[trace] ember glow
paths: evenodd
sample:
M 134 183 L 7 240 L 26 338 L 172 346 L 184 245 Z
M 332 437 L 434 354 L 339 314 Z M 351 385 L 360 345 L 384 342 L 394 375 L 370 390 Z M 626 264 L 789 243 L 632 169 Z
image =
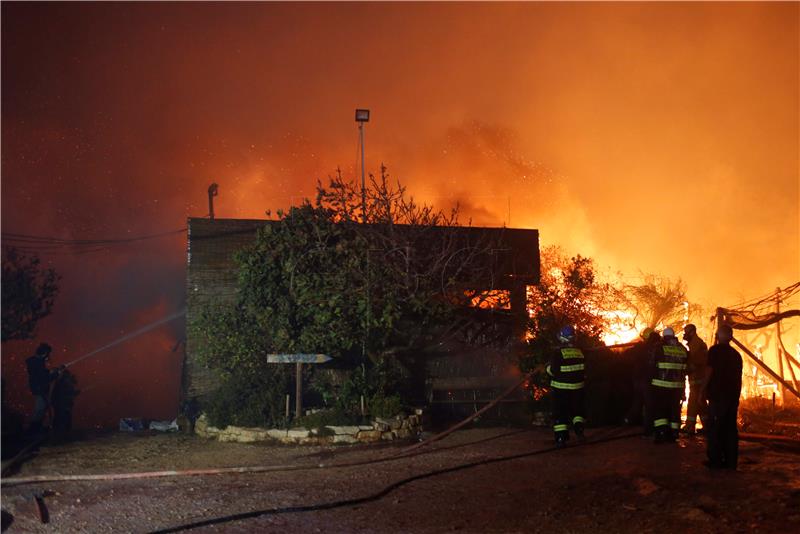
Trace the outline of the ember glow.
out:
M 722 306 L 800 278 L 799 74 L 800 3 L 767 3 L 15 3 L 2 3 L 2 231 L 74 239 L 137 236 L 184 228 L 188 216 L 205 216 L 207 186 L 218 182 L 217 218 L 259 218 L 314 194 L 314 184 L 340 167 L 346 176 L 358 177 L 356 107 L 373 111 L 366 129 L 366 169 L 376 173 L 382 161 L 416 198 L 446 209 L 459 203 L 465 223 L 540 229 L 542 240 L 629 273 L 648 272 L 686 280 L 693 301 Z M 41 324 L 38 338 L 57 346 L 56 365 L 141 327 L 154 309 L 167 315 L 184 307 L 186 238 L 179 236 L 82 255 L 48 253 L 44 258 L 64 276 L 54 314 Z M 107 424 L 122 416 L 168 417 L 173 410 L 180 377 L 172 349 L 184 334 L 180 323 L 87 365 L 77 378 L 88 389 L 75 411 L 88 424 Z M 23 408 L 29 400 L 24 384 L 17 386 L 30 345 L 4 347 L 3 367 L 13 401 Z M 154 380 L 146 364 L 119 371 L 114 362 L 155 362 L 165 374 Z M 112 400 L 122 384 L 136 384 L 137 399 Z M 633 338 L 640 325 L 610 331 L 607 341 Z
M 617 310 L 615 311 L 603 311 L 599 313 L 607 320 L 608 326 L 603 335 L 602 340 L 605 345 L 611 345 L 627 343 L 639 339 L 640 332 L 646 326 L 637 321 L 633 312 L 625 310 Z

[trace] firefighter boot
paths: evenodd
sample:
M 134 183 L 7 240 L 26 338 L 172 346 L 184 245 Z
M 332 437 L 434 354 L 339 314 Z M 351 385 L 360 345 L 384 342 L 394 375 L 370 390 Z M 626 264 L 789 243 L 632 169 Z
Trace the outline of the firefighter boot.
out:
M 583 423 L 576 423 L 574 426 L 574 431 L 576 436 L 579 441 L 585 441 L 586 437 L 585 439 L 584 427 Z
M 568 439 L 569 438 L 568 425 L 564 423 L 558 422 L 553 427 L 554 431 L 556 447 L 560 448 L 565 446 Z

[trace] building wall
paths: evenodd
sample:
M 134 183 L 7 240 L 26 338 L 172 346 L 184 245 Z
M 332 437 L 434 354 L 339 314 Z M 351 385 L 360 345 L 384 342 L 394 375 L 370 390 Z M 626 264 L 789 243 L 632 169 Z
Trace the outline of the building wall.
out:
M 235 302 L 237 283 L 237 269 L 233 256 L 239 250 L 253 242 L 258 229 L 272 222 L 265 220 L 253 220 L 190 218 L 188 222 L 187 281 L 187 324 L 191 324 L 203 306 L 209 303 L 231 303 Z M 454 229 L 441 228 L 436 231 L 461 233 L 468 242 L 485 233 L 499 233 L 500 245 L 496 255 L 496 271 L 499 275 L 492 280 L 492 288 L 512 290 L 512 309 L 524 323 L 525 305 L 525 285 L 539 283 L 539 262 L 538 231 L 534 230 L 463 227 Z M 202 397 L 215 389 L 217 380 L 213 373 L 197 361 L 196 341 L 189 330 L 187 335 L 183 382 L 183 398 Z
M 190 218 L 188 222 L 187 279 L 187 325 L 193 321 L 203 306 L 212 302 L 223 303 L 234 303 L 237 284 L 237 271 L 233 256 L 239 250 L 254 241 L 257 229 L 265 225 L 268 221 L 258 220 L 211 219 Z M 201 397 L 216 388 L 217 381 L 215 375 L 197 361 L 196 340 L 188 330 L 186 344 L 186 357 L 184 365 L 183 388 L 184 398 Z

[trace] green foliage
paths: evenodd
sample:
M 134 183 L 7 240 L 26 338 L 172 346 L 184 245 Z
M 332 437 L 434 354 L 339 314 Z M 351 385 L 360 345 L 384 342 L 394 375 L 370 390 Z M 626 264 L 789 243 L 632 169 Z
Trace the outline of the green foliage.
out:
M 235 371 L 242 372 L 256 372 L 262 368 L 269 345 L 264 337 L 259 331 L 258 325 L 254 317 L 242 312 L 240 308 L 234 308 L 218 304 L 210 304 L 201 310 L 199 315 L 187 324 L 197 342 L 193 348 L 203 363 L 226 377 Z
M 4 247 L 2 261 L 2 341 L 30 339 L 34 337 L 38 322 L 51 313 L 58 290 L 58 282 L 60 278 L 54 270 L 42 268 L 39 258 L 35 255 L 26 255 L 11 247 Z
M 397 392 L 402 365 L 386 355 L 420 349 L 435 342 L 446 332 L 453 332 L 457 309 L 465 298 L 458 281 L 488 279 L 487 273 L 493 266 L 492 243 L 479 241 L 467 244 L 445 233 L 430 233 L 435 226 L 458 226 L 457 211 L 447 214 L 416 204 L 401 185 L 391 187 L 384 167 L 378 180 L 370 176 L 365 215 L 361 213 L 361 189 L 337 175 L 326 188 L 319 184 L 316 199 L 277 213 L 278 218 L 258 231 L 255 242 L 235 255 L 239 270 L 236 306 L 209 305 L 190 324 L 201 361 L 224 376 L 227 388 L 262 369 L 266 353 L 325 353 L 340 361 L 338 365 L 353 368 L 351 379 L 336 387 L 322 383 L 315 387 L 325 402 L 348 414 L 358 411 L 361 397 L 382 399 Z M 217 394 L 218 413 L 232 413 L 236 401 L 255 418 L 265 410 L 261 398 L 241 398 L 228 389 Z M 247 402 L 256 402 L 256 408 L 244 407 Z M 403 224 L 403 232 L 395 231 L 398 224 Z M 264 373 L 276 372 L 271 366 Z
M 403 411 L 403 406 L 401 398 L 398 394 L 386 396 L 378 394 L 369 399 L 368 404 L 367 402 L 369 412 L 372 417 L 380 417 L 385 418 L 392 417 L 399 414 Z
M 210 423 L 220 428 L 224 428 L 229 425 L 246 426 L 277 427 L 286 425 L 285 414 L 285 395 L 292 383 L 291 370 L 289 366 L 265 366 L 258 371 L 238 370 L 225 376 L 220 387 L 212 396 L 206 407 Z
M 370 413 L 374 416 L 373 403 L 379 404 L 381 413 L 385 411 L 384 405 L 393 401 L 386 400 L 396 395 L 399 403 L 400 397 L 397 392 L 402 391 L 404 383 L 408 378 L 408 373 L 398 359 L 392 356 L 387 355 L 378 357 L 376 362 L 367 362 L 358 366 L 349 372 L 347 379 L 340 384 L 334 384 L 331 380 L 320 377 L 315 377 L 313 388 L 329 401 L 335 409 L 344 413 L 359 413 L 362 395 Z
M 352 225 L 335 223 L 334 214 L 324 207 L 306 203 L 299 207 L 294 207 L 279 221 L 260 230 L 253 245 L 239 252 L 236 257 L 239 268 L 239 290 L 240 312 L 247 316 L 275 350 L 287 353 L 326 353 L 338 357 L 359 352 L 364 336 L 367 301 L 363 274 L 368 244 Z

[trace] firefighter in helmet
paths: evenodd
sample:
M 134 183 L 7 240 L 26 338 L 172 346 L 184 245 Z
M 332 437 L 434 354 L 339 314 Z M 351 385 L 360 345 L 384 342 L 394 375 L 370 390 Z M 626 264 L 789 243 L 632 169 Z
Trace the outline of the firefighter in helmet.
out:
M 654 346 L 660 346 L 661 340 L 660 335 L 653 329 L 647 326 L 640 334 L 641 341 L 628 350 L 632 360 L 633 388 L 633 400 L 626 416 L 626 424 L 637 424 L 641 419 L 644 436 L 648 437 L 652 436 L 653 429 L 652 414 L 652 407 L 650 399 L 650 391 L 652 375 L 650 356 Z
M 706 426 L 707 403 L 705 390 L 708 378 L 708 349 L 706 343 L 698 336 L 696 326 L 688 323 L 684 328 L 683 337 L 689 348 L 687 366 L 690 389 L 687 404 L 687 418 L 683 431 L 691 435 L 695 433 L 696 421 L 698 415 L 704 427 Z
M 556 446 L 564 447 L 569 437 L 569 425 L 571 424 L 578 439 L 584 439 L 585 412 L 584 405 L 584 389 L 585 375 L 584 356 L 581 350 L 575 346 L 575 329 L 571 326 L 564 326 L 559 332 L 558 336 L 559 346 L 553 353 L 549 364 L 546 370 L 551 379 L 550 384 L 552 389 L 554 427 Z
M 655 346 L 652 353 L 653 361 L 653 377 L 651 381 L 651 392 L 652 396 L 655 439 L 657 443 L 676 441 L 680 427 L 680 421 L 681 405 L 684 393 L 687 370 L 687 351 L 678 341 L 672 328 L 666 327 L 662 333 L 663 343 Z

